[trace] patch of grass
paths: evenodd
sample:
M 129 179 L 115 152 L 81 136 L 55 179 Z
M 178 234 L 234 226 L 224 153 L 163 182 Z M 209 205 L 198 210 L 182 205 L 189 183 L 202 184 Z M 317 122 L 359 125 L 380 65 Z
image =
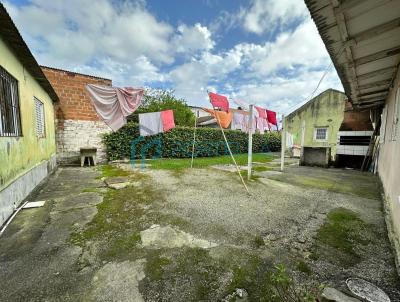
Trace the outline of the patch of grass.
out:
M 317 232 L 315 240 L 313 259 L 317 259 L 322 256 L 329 261 L 333 261 L 346 267 L 355 265 L 362 259 L 358 251 L 358 247 L 367 245 L 374 239 L 375 235 L 371 226 L 366 223 L 354 212 L 344 208 L 337 208 L 328 213 L 327 217 L 324 223 Z
M 256 248 L 259 248 L 265 245 L 265 243 L 261 235 L 256 235 L 254 239 L 254 244 Z
M 146 267 L 146 277 L 140 284 L 140 291 L 146 296 L 155 297 L 162 293 L 165 301 L 216 301 L 220 300 L 215 295 L 220 289 L 219 276 L 224 273 L 224 267 L 217 261 L 210 257 L 207 250 L 196 248 L 185 248 L 169 250 L 163 252 L 155 251 L 149 251 L 155 255 L 145 256 L 148 260 Z M 162 256 L 163 253 L 170 253 L 169 257 Z
M 190 168 L 191 158 L 187 158 L 183 159 L 159 159 L 148 161 L 153 169 L 159 169 L 178 170 Z M 193 166 L 195 168 L 206 168 L 212 165 L 232 164 L 232 159 L 228 154 L 227 156 L 209 157 L 195 158 Z M 263 153 L 257 153 L 253 155 L 253 161 L 265 163 L 272 161 L 275 157 L 271 154 Z M 238 165 L 246 165 L 248 156 L 245 154 L 234 154 L 235 159 Z
M 311 275 L 312 271 L 310 267 L 309 267 L 307 263 L 301 260 L 301 261 L 298 262 L 296 266 L 297 270 L 308 275 Z
M 102 175 L 97 178 L 108 177 L 120 177 L 129 176 L 131 173 L 128 171 L 126 171 L 117 167 L 113 165 L 102 165 L 97 168 L 101 171 Z
M 253 166 L 252 169 L 253 171 L 258 172 L 270 171 L 274 169 L 272 167 L 262 166 Z

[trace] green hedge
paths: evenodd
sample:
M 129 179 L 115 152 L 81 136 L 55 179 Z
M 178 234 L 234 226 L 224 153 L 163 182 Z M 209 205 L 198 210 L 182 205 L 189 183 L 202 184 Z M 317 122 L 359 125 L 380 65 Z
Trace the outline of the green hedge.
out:
M 142 158 L 142 154 L 147 158 L 157 157 L 172 158 L 184 158 L 191 157 L 193 138 L 193 127 L 177 127 L 166 133 L 152 136 L 140 137 L 139 132 L 139 128 L 137 123 L 130 122 L 116 132 L 110 133 L 103 136 L 103 141 L 107 148 L 107 155 L 110 160 L 114 160 L 128 158 Z M 196 134 L 195 157 L 208 157 L 229 154 L 220 129 L 208 128 L 197 128 Z M 280 134 L 275 132 L 267 132 L 264 135 L 258 134 L 253 135 L 253 152 L 274 152 L 280 150 Z M 248 135 L 238 130 L 224 130 L 233 153 L 247 153 L 248 143 Z

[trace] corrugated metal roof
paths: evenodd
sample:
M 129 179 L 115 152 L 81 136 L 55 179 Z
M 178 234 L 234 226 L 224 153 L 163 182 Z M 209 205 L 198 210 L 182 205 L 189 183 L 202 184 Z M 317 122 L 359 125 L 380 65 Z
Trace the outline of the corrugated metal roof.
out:
M 329 53 L 345 89 L 347 95 L 355 108 L 366 108 L 379 106 L 383 104 L 391 86 L 400 62 L 400 0 L 304 0 L 307 6 Z
M 45 91 L 49 94 L 50 98 L 54 101 L 59 101 L 58 97 L 53 88 L 41 69 L 19 32 L 5 8 L 1 2 L 0 5 L 0 35 L 8 45 L 13 51 L 22 64 L 29 72 Z

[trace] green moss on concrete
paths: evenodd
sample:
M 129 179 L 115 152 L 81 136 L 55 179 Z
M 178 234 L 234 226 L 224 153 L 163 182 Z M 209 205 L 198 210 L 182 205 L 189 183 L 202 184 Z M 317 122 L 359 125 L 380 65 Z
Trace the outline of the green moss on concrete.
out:
M 261 166 L 253 166 L 252 170 L 256 172 L 260 172 L 269 171 L 273 170 L 273 167 Z
M 153 281 L 156 281 L 161 280 L 164 275 L 165 271 L 165 267 L 172 263 L 172 262 L 169 258 L 162 256 L 160 251 L 156 250 L 154 250 L 149 252 L 146 256 L 147 262 L 146 260 L 145 273 L 146 277 Z
M 289 169 L 283 175 L 270 176 L 271 179 L 280 181 L 303 187 L 304 186 L 329 191 L 358 196 L 371 199 L 380 199 L 380 186 L 375 176 L 369 174 L 365 175 L 360 173 L 345 173 L 341 174 L 339 170 L 327 169 L 326 171 L 316 168 L 307 168 L 303 170 L 296 169 L 292 174 Z M 313 177 L 308 175 L 312 173 Z
M 84 248 L 89 242 L 101 242 L 99 254 L 100 260 L 107 259 L 129 259 L 131 254 L 138 255 L 133 250 L 140 242 L 140 237 L 139 232 L 144 229 L 146 223 L 144 205 L 150 205 L 161 199 L 160 192 L 156 191 L 147 181 L 147 176 L 139 173 L 130 173 L 112 172 L 108 169 L 107 175 L 123 174 L 129 177 L 132 181 L 142 183 L 137 187 L 130 186 L 119 190 L 107 190 L 103 195 L 103 202 L 97 205 L 98 212 L 89 224 L 88 223 L 82 231 L 72 233 L 70 240 L 71 242 Z
M 117 167 L 113 165 L 103 165 L 98 168 L 102 175 L 97 178 L 106 177 L 122 177 L 131 175 L 132 174 L 128 171 L 126 171 Z
M 361 246 L 364 246 L 368 244 L 374 239 L 375 235 L 372 227 L 366 223 L 354 212 L 344 208 L 337 208 L 328 213 L 327 217 L 324 223 L 319 229 L 316 235 L 313 256 L 314 260 L 322 257 L 328 261 L 345 266 L 351 266 L 356 264 L 362 259 L 357 249 Z

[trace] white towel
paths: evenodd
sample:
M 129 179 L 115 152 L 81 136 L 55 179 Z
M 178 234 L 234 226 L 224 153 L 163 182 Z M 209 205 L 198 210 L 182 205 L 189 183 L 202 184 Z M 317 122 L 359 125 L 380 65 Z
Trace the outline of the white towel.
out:
M 146 136 L 158 134 L 163 132 L 163 125 L 161 117 L 161 112 L 150 112 L 152 113 L 147 113 L 139 114 L 139 127 L 140 135 L 142 136 Z
M 236 130 L 244 130 L 243 128 L 245 120 L 245 115 L 239 112 L 234 112 L 231 124 L 231 129 Z

